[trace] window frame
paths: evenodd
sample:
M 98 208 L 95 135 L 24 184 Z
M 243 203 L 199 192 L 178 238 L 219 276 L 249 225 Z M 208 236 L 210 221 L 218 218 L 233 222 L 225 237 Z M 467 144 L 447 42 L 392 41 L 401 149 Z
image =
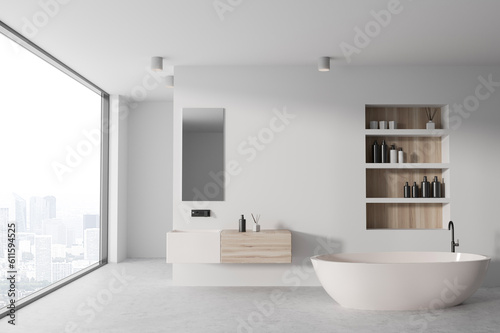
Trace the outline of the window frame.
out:
M 100 179 L 100 238 L 99 261 L 66 278 L 51 284 L 48 286 L 39 290 L 28 296 L 16 301 L 16 311 L 57 290 L 62 287 L 107 264 L 108 260 L 108 220 L 109 166 L 109 132 L 110 110 L 110 95 L 102 89 L 56 58 L 0 20 L 0 33 L 4 35 L 24 48 L 69 76 L 101 96 L 101 116 Z M 0 309 L 0 319 L 7 316 L 10 312 L 6 307 Z

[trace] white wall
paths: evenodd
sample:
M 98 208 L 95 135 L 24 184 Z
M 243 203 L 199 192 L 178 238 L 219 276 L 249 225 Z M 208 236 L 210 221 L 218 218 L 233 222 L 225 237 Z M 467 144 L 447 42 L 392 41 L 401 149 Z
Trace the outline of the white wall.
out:
M 318 73 L 314 66 L 306 67 L 176 67 L 176 85 L 174 95 L 174 139 L 173 228 L 178 229 L 217 228 L 237 228 L 240 214 L 260 213 L 262 228 L 287 228 L 293 231 L 293 265 L 174 265 L 174 282 L 178 284 L 209 285 L 317 285 L 318 281 L 310 269 L 307 258 L 315 253 L 371 251 L 449 251 L 451 234 L 446 230 L 365 230 L 365 169 L 364 104 L 449 104 L 455 117 L 450 142 L 453 185 L 451 215 L 456 227 L 456 235 L 460 240 L 460 251 L 490 255 L 496 260 L 490 269 L 486 285 L 500 284 L 500 232 L 498 194 L 500 179 L 497 175 L 500 163 L 500 87 L 488 98 L 481 100 L 477 111 L 457 115 L 452 105 L 473 101 L 479 76 L 486 78 L 492 73 L 495 82 L 500 82 L 500 67 L 337 67 L 328 73 Z M 233 160 L 239 164 L 239 174 L 230 177 L 225 201 L 204 203 L 205 207 L 213 211 L 215 216 L 207 219 L 191 218 L 187 212 L 198 204 L 181 202 L 181 112 L 184 107 L 220 107 L 226 110 L 225 154 L 226 162 Z M 251 139 L 260 135 L 267 143 L 258 145 L 258 149 L 251 149 Z M 286 111 L 295 118 L 282 121 L 276 114 Z M 274 139 L 266 128 L 275 128 Z
M 129 258 L 138 258 L 165 257 L 166 245 L 165 233 L 172 229 L 172 107 L 172 102 L 148 102 L 139 104 L 134 108 L 130 108 L 128 119 L 128 199 L 127 205 L 128 221 L 127 229 L 128 235 L 127 244 Z
M 117 95 L 110 96 L 109 143 L 109 194 L 108 198 L 109 202 L 108 207 L 108 260 L 115 263 L 123 261 L 127 256 L 127 153 L 127 122 L 128 106 L 124 100 Z

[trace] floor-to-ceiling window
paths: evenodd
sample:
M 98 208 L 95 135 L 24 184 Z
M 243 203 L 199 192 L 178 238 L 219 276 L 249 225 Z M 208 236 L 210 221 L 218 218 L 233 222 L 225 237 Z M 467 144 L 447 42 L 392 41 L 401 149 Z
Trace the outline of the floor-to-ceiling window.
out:
M 0 265 L 1 273 L 0 316 L 6 314 L 6 307 L 13 301 L 21 305 L 99 266 L 106 262 L 107 188 L 107 126 L 109 96 L 93 84 L 2 24 L 0 28 L 0 104 Z

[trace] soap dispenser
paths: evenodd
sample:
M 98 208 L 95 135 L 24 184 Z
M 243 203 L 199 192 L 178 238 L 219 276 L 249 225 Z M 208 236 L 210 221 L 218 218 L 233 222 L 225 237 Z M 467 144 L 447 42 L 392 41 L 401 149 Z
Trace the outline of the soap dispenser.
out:
M 422 196 L 423 198 L 427 198 L 431 197 L 430 192 L 430 184 L 427 180 L 427 176 L 424 176 L 421 185 L 421 190 Z
M 387 144 L 386 143 L 383 139 L 380 147 L 381 153 L 381 163 L 389 163 L 388 148 Z
M 246 232 L 246 221 L 243 214 L 242 216 L 241 214 L 241 219 L 239 221 L 239 232 Z
M 432 183 L 432 193 L 434 198 L 441 198 L 441 184 L 438 180 L 437 175 L 436 177 L 435 175 L 434 180 Z
M 410 198 L 410 187 L 407 181 L 404 186 L 404 198 Z
M 418 198 L 419 196 L 419 190 L 418 186 L 415 181 L 412 187 L 412 197 L 414 198 Z
M 380 148 L 380 144 L 379 146 L 377 140 L 375 140 L 373 145 L 372 148 L 372 155 L 373 163 L 379 163 L 381 162 L 380 157 L 381 157 Z

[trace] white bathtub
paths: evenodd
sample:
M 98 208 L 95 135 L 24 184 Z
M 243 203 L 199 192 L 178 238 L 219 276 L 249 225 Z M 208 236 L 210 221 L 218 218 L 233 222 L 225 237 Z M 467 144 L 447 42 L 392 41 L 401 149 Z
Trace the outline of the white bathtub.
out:
M 481 255 L 463 253 L 429 252 L 381 252 L 379 253 L 350 253 L 319 255 L 311 258 L 316 273 L 322 285 L 328 294 L 341 305 L 348 308 L 371 310 L 412 310 L 435 309 L 449 307 L 460 304 L 474 293 L 481 284 L 491 259 Z

